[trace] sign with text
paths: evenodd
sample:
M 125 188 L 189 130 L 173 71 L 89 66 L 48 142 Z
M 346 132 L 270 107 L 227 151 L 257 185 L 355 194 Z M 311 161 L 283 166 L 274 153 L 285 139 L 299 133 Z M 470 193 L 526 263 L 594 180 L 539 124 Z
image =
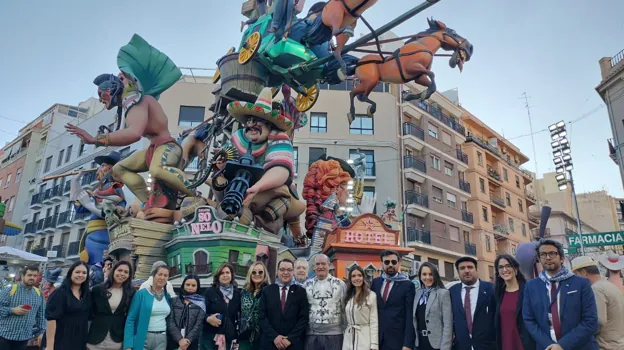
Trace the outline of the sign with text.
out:
M 193 221 L 188 225 L 190 228 L 190 235 L 209 234 L 213 233 L 216 234 L 222 233 L 223 229 L 223 223 L 215 216 L 213 208 L 208 206 L 198 207 L 195 213 L 195 217 Z
M 351 243 L 367 245 L 398 245 L 398 240 L 397 231 L 388 229 L 387 227 L 379 217 L 372 215 L 363 215 L 354 220 L 354 222 L 348 227 L 340 229 L 340 237 L 339 241 L 343 243 Z
M 581 236 L 583 241 L 582 242 L 585 247 L 609 246 L 616 245 L 624 245 L 624 231 L 617 231 L 615 232 L 598 233 L 590 234 L 583 234 L 579 236 L 578 234 L 570 235 L 567 236 L 570 248 L 580 248 L 581 244 Z

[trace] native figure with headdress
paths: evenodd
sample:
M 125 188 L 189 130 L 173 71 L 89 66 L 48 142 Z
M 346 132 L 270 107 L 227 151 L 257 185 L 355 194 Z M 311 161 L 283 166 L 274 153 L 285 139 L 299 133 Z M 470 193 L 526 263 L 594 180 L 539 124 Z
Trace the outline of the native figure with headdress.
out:
M 305 225 L 307 238 L 312 240 L 312 247 L 321 248 L 326 235 L 337 227 L 345 227 L 351 223 L 351 219 L 361 213 L 373 213 L 376 199 L 363 196 L 361 206 L 354 205 L 349 207 L 349 202 L 353 203 L 354 199 L 349 196 L 349 187 L 354 185 L 353 179 L 357 173 L 350 164 L 344 160 L 323 155 L 318 160 L 311 164 L 304 179 L 303 198 L 307 204 Z M 297 241 L 301 245 L 305 241 L 305 236 Z
M 106 147 L 131 145 L 144 137 L 150 140 L 150 145 L 147 149 L 137 152 L 113 166 L 113 173 L 128 187 L 144 206 L 146 219 L 166 222 L 171 219 L 162 216 L 176 209 L 179 192 L 188 197 L 195 197 L 195 193 L 189 189 L 182 170 L 182 149 L 169 132 L 167 116 L 158 101 L 160 94 L 176 83 L 183 74 L 167 56 L 150 45 L 142 38 L 135 34 L 127 45 L 121 48 L 116 58 L 121 74 L 101 74 L 92 81 L 97 86 L 100 100 L 109 110 L 117 108 L 116 126 L 114 131 L 100 126 L 100 132 L 95 137 L 76 126 L 67 123 L 66 128 L 71 134 L 78 136 L 85 144 L 93 144 Z M 148 172 L 152 182 L 149 187 L 140 173 Z M 160 208 L 165 210 L 151 210 Z

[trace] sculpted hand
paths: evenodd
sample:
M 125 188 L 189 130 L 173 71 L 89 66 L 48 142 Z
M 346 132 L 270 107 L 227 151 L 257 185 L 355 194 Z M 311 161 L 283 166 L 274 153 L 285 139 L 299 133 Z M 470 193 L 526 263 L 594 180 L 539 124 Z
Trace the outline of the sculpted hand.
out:
M 247 206 L 260 191 L 256 184 L 248 189 L 246 193 L 246 197 L 243 203 L 244 206 Z
M 359 209 L 362 214 L 371 213 L 374 211 L 376 202 L 376 192 L 372 198 L 368 196 L 364 195 L 362 198 L 361 203 L 359 206 Z
M 80 128 L 74 125 L 68 123 L 68 124 L 65 125 L 65 129 L 71 134 L 77 136 L 86 144 L 94 144 L 96 140 L 96 139 L 83 129 Z

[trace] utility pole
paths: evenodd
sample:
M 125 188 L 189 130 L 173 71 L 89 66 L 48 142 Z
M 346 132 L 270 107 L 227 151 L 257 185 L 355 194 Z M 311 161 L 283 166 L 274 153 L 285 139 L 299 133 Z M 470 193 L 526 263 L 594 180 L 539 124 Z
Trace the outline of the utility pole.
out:
M 523 97 L 525 101 L 525 109 L 526 107 L 529 122 L 530 132 L 532 144 L 533 152 L 535 167 L 535 177 L 534 181 L 537 200 L 537 210 L 538 214 L 541 210 L 540 197 L 540 188 L 539 184 L 537 180 L 538 174 L 538 164 L 534 136 L 532 125 L 532 121 L 531 116 L 529 103 L 528 102 L 529 96 L 527 96 L 526 92 L 523 92 Z

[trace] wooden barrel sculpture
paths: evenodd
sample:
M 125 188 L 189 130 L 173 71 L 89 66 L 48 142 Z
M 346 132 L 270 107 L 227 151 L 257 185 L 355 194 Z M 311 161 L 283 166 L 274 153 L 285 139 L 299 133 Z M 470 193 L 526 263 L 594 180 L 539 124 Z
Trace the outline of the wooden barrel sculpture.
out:
M 239 53 L 233 53 L 223 57 L 217 62 L 221 76 L 221 85 L 220 94 L 230 99 L 234 100 L 250 102 L 255 102 L 260 92 L 268 84 L 268 73 L 262 64 L 254 60 L 244 65 L 239 64 L 238 59 Z

